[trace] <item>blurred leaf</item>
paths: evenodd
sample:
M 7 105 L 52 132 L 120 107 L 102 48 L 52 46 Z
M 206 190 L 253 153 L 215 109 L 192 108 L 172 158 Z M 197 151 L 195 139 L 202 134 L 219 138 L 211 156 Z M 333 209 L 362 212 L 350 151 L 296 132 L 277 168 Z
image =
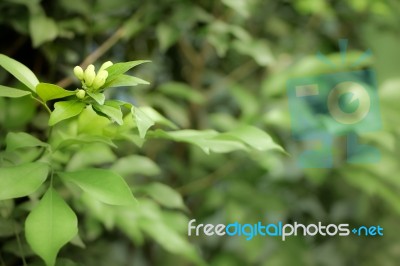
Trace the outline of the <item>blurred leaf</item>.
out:
M 54 20 L 45 16 L 46 15 L 40 14 L 31 15 L 29 26 L 31 36 L 33 45 L 36 48 L 43 44 L 43 43 L 54 40 L 57 36 L 58 31 L 57 26 Z
M 33 72 L 28 68 L 24 65 L 17 61 L 3 54 L 0 54 L 0 66 L 1 66 L 12 75 L 21 82 L 34 92 L 36 87 L 39 82 L 37 78 Z
M 17 98 L 26 96 L 31 94 L 31 92 L 27 91 L 25 91 L 17 89 L 10 87 L 0 85 L 0 97 L 4 97 Z
M 163 116 L 158 112 L 154 109 L 148 106 L 142 106 L 144 107 L 140 107 L 140 110 L 148 117 L 157 124 L 164 125 L 174 129 L 176 129 L 178 128 L 174 123 Z
M 243 126 L 223 134 L 226 135 L 235 137 L 239 139 L 254 149 L 263 151 L 267 150 L 276 149 L 282 151 L 284 151 L 282 147 L 274 142 L 270 135 L 256 127 L 248 126 L 243 125 Z
M 73 172 L 60 172 L 59 175 L 65 180 L 73 183 L 80 187 L 83 190 L 96 199 L 100 201 L 108 204 L 117 205 L 131 205 L 135 200 L 129 187 L 123 178 L 115 173 L 109 170 L 92 168 Z
M 35 192 L 46 179 L 49 171 L 48 165 L 41 163 L 27 163 L 22 165 L 7 167 L 0 168 L 0 187 L 2 188 L 0 191 L 0 200 L 23 197 Z
M 165 23 L 162 23 L 157 26 L 156 31 L 157 36 L 158 40 L 160 43 L 160 47 L 161 51 L 165 51 L 178 40 L 181 34 L 179 30 L 175 27 L 172 26 Z
M 163 93 L 167 95 L 174 96 L 185 99 L 198 104 L 204 103 L 205 99 L 204 96 L 193 88 L 184 83 L 174 82 L 167 82 L 169 83 L 165 83 L 158 87 L 158 91 Z
M 82 147 L 68 160 L 67 170 L 71 171 L 90 166 L 98 165 L 115 162 L 116 157 L 111 150 L 109 146 L 101 143 L 95 143 L 93 144 L 89 144 Z
M 235 11 L 240 15 L 246 18 L 250 15 L 247 4 L 248 6 L 249 1 L 231 0 L 222 0 L 222 3 L 231 8 Z
M 49 266 L 55 265 L 56 257 L 60 249 L 72 239 L 78 233 L 77 222 L 77 217 L 73 211 L 56 192 L 53 188 L 49 188 L 39 203 L 28 216 L 25 225 L 25 233 L 27 241 L 31 247 L 46 263 Z
M 187 210 L 187 208 L 184 203 L 180 194 L 168 186 L 165 185 L 161 183 L 154 182 L 139 188 L 142 190 L 160 204 L 166 207 L 171 208 L 175 208 L 183 210 Z
M 13 133 L 14 132 L 9 132 L 6 137 L 6 143 L 7 145 L 6 150 L 8 151 L 12 151 L 20 148 L 31 147 L 46 147 L 49 145 L 48 144 L 41 141 L 35 137 L 27 133 L 23 132 Z
M 63 98 L 68 96 L 75 95 L 75 92 L 66 90 L 59 86 L 53 84 L 45 83 L 39 83 L 36 87 L 36 91 L 37 93 L 44 102 L 55 99 Z
M 192 130 L 186 130 L 172 131 L 168 132 L 159 129 L 150 135 L 153 137 L 169 139 L 176 141 L 187 142 L 195 145 L 202 149 L 207 154 L 211 151 L 218 153 L 224 153 L 233 151 L 238 150 L 247 150 L 246 146 L 239 141 L 231 137 L 223 136 L 219 139 L 219 133 L 215 131 L 211 130 L 200 131 Z
M 145 137 L 147 132 L 149 128 L 155 124 L 153 120 L 145 113 L 139 108 L 134 106 L 133 106 L 131 110 L 132 113 L 136 122 L 139 132 L 140 137 L 143 138 Z
M 85 103 L 77 101 L 78 100 L 72 100 L 68 101 L 64 101 L 55 103 L 55 108 L 53 112 L 52 112 L 50 116 L 49 125 L 52 126 L 62 121 L 63 120 L 76 116 L 82 112 L 82 110 L 86 107 Z
M 161 171 L 157 165 L 153 161 L 148 158 L 144 156 L 134 155 L 124 157 L 118 160 L 112 165 L 110 169 L 122 176 L 125 176 L 133 174 L 139 174 L 151 176 L 158 175 Z

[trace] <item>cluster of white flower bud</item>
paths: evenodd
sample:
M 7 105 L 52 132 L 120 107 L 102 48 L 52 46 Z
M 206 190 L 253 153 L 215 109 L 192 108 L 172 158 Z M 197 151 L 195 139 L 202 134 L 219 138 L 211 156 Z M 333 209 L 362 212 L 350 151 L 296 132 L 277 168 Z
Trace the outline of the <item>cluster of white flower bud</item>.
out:
M 104 85 L 106 80 L 108 76 L 108 71 L 105 69 L 113 65 L 112 61 L 108 61 L 104 63 L 96 74 L 94 65 L 89 65 L 84 71 L 81 66 L 76 66 L 74 69 L 74 73 L 77 78 L 82 81 L 83 89 L 86 89 L 84 90 L 78 90 L 76 96 L 82 100 L 85 96 L 85 90 L 94 91 L 98 90 L 98 89 Z

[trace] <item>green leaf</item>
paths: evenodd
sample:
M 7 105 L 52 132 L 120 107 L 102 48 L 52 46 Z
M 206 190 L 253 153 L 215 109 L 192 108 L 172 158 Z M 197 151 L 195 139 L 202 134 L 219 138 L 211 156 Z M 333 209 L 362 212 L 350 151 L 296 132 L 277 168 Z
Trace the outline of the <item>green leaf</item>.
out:
M 6 150 L 8 151 L 12 151 L 20 148 L 31 147 L 46 147 L 49 145 L 48 144 L 41 141 L 35 137 L 27 133 L 23 132 L 13 133 L 14 132 L 9 132 L 6 137 L 6 143 L 7 145 Z
M 74 145 L 79 145 L 97 143 L 101 143 L 106 144 L 112 147 L 117 148 L 117 147 L 109 138 L 101 136 L 87 135 L 82 134 L 77 136 L 72 137 L 68 137 L 60 142 L 58 144 L 55 149 L 56 150 L 57 150 Z
M 155 124 L 154 121 L 139 108 L 133 106 L 131 110 L 132 113 L 135 119 L 138 129 L 140 137 L 143 138 L 145 137 L 147 132 L 149 128 Z
M 31 94 L 31 92 L 18 89 L 10 87 L 0 85 L 0 97 L 4 97 L 17 98 L 26 96 Z
M 104 87 L 108 87 L 111 82 L 112 81 L 122 74 L 123 74 L 132 68 L 138 65 L 149 62 L 151 61 L 145 60 L 138 60 L 136 61 L 131 61 L 127 62 L 117 63 L 111 66 L 106 69 L 107 70 L 109 74 L 106 81 L 104 85 Z
M 117 205 L 131 205 L 135 200 L 129 187 L 123 178 L 115 173 L 109 170 L 92 168 L 73 172 L 63 172 L 58 174 L 65 180 L 69 181 L 75 184 L 90 195 L 96 199 L 100 201 L 108 204 Z
M 176 129 L 178 128 L 174 123 L 163 116 L 157 111 L 151 107 L 147 106 L 143 106 L 145 107 L 140 107 L 140 110 L 148 117 L 153 121 L 158 124 L 167 126 L 171 128 Z
M 94 104 L 93 107 L 98 111 L 109 117 L 111 120 L 116 122 L 120 125 L 124 124 L 123 123 L 123 114 L 119 106 L 112 106 L 105 103 L 104 105 Z
M 36 87 L 39 82 L 37 78 L 33 72 L 28 68 L 24 65 L 17 61 L 3 54 L 0 54 L 0 66 L 1 66 L 12 75 L 34 92 Z
M 144 156 L 135 155 L 131 155 L 120 159 L 113 164 L 110 169 L 122 176 L 126 176 L 134 174 L 138 174 L 150 176 L 158 175 L 161 171 L 159 167 L 153 161 L 148 158 Z
M 49 18 L 44 15 L 40 14 L 41 15 L 32 15 L 30 19 L 29 25 L 29 29 L 32 40 L 33 46 L 35 48 L 39 47 L 42 44 L 46 42 L 54 40 L 57 36 L 58 32 L 57 25 L 53 19 Z
M 165 185 L 161 183 L 154 182 L 152 183 L 147 185 L 141 188 L 141 189 L 156 201 L 160 204 L 166 207 L 171 208 L 175 208 L 184 210 L 188 210 L 184 203 L 180 194 L 168 186 Z
M 40 186 L 46 179 L 49 171 L 49 167 L 45 164 L 41 163 L 28 163 L 20 165 L 9 167 L 0 168 L 0 200 L 15 198 L 26 196 L 36 191 Z
M 105 95 L 103 93 L 91 92 L 87 91 L 87 94 L 97 102 L 98 104 L 103 105 L 105 101 Z
M 112 87 L 116 87 L 131 86 L 135 86 L 141 84 L 148 84 L 150 83 L 144 80 L 133 76 L 125 75 L 121 75 L 116 78 L 108 83 L 107 83 L 103 86 Z
M 274 142 L 270 135 L 258 128 L 251 126 L 241 126 L 241 127 L 223 134 L 221 135 L 232 136 L 240 140 L 248 145 L 254 149 L 263 151 L 267 150 L 276 149 L 281 151 L 285 151 L 282 147 Z
M 86 107 L 85 103 L 76 100 L 73 100 L 69 101 L 64 101 L 55 103 L 55 108 L 53 112 L 52 112 L 50 116 L 49 125 L 52 126 L 63 120 L 76 116 L 81 113 L 84 108 Z
M 237 150 L 243 150 L 247 151 L 248 149 L 242 142 L 230 136 L 224 136 L 217 132 L 213 130 L 195 131 L 197 130 L 182 130 L 169 132 L 158 129 L 150 135 L 153 137 L 163 138 L 178 141 L 190 143 L 195 145 L 202 149 L 207 154 L 211 151 L 218 153 L 225 153 Z
M 72 239 L 74 238 L 78 231 L 77 224 L 77 217 L 73 211 L 58 194 L 53 188 L 49 188 L 39 203 L 28 216 L 25 225 L 25 232 L 26 238 L 33 251 L 41 257 L 45 262 L 47 266 L 51 266 L 55 265 L 56 257 L 60 249 Z
M 45 102 L 55 99 L 63 98 L 68 96 L 75 95 L 75 92 L 66 90 L 59 86 L 53 84 L 45 83 L 39 83 L 36 88 L 36 91 L 40 98 Z
M 93 135 L 102 135 L 103 131 L 103 130 L 106 126 L 110 125 L 110 121 L 107 117 L 100 116 L 94 111 L 91 105 L 88 105 L 82 112 L 79 116 L 78 119 L 78 133 L 81 133 Z

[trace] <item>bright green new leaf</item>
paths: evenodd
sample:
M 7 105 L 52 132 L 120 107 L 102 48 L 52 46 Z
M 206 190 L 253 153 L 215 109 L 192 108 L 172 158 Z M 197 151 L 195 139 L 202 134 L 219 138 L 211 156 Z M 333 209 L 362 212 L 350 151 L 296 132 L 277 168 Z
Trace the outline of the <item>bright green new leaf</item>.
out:
M 25 225 L 25 232 L 26 238 L 33 251 L 41 257 L 45 262 L 47 266 L 51 266 L 55 265 L 56 257 L 60 249 L 72 239 L 74 238 L 78 231 L 77 224 L 77 217 L 73 211 L 58 194 L 53 188 L 49 188 L 39 203 L 28 216 Z
M 17 98 L 26 96 L 31 94 L 31 92 L 18 89 L 10 87 L 0 85 L 0 97 L 4 97 Z
M 145 137 L 147 132 L 149 128 L 155 124 L 153 120 L 146 114 L 141 110 L 138 108 L 133 106 L 131 110 L 132 113 L 135 119 L 138 129 L 140 137 L 143 138 Z
M 53 84 L 45 83 L 39 83 L 36 88 L 36 91 L 40 98 L 45 102 L 55 99 L 63 98 L 68 96 L 75 95 L 75 92 L 66 90 L 59 86 Z
M 91 105 L 88 105 L 82 112 L 79 116 L 78 119 L 78 133 L 88 134 L 93 135 L 102 135 L 103 131 L 104 130 L 98 130 L 104 128 L 110 124 L 110 120 L 106 117 L 100 116 L 94 111 Z
M 108 87 L 111 82 L 119 76 L 123 74 L 132 68 L 138 65 L 149 62 L 151 61 L 145 60 L 138 60 L 136 61 L 131 61 L 127 62 L 117 63 L 111 66 L 106 69 L 107 70 L 109 74 L 105 83 L 103 86 L 104 87 Z
M 179 209 L 186 210 L 187 208 L 184 203 L 181 195 L 177 192 L 168 186 L 165 185 L 161 183 L 154 182 L 152 183 L 147 185 L 141 188 L 141 190 L 143 190 L 151 197 L 160 204 L 166 207 L 171 208 L 175 208 Z
M 33 15 L 30 17 L 29 26 L 29 30 L 31 35 L 33 46 L 35 48 L 46 42 L 54 40 L 57 37 L 58 31 L 57 25 L 53 19 L 49 18 L 44 15 L 40 14 L 36 14 L 38 15 Z
M 96 101 L 99 105 L 103 105 L 105 101 L 105 95 L 102 93 L 91 92 L 87 91 L 87 94 Z
M 117 122 L 120 125 L 124 124 L 123 123 L 123 114 L 119 106 L 112 106 L 106 103 L 103 105 L 95 104 L 94 103 L 93 108 L 102 113 L 108 117 L 113 121 Z
M 8 151 L 12 151 L 19 148 L 32 147 L 46 147 L 49 145 L 48 144 L 41 141 L 35 137 L 27 133 L 23 132 L 13 133 L 14 132 L 9 132 L 6 137 L 6 145 L 7 143 L 6 150 Z
M 82 111 L 85 107 L 85 103 L 77 101 L 78 100 L 69 100 L 71 101 L 66 101 L 58 102 L 55 104 L 55 108 L 53 112 L 52 112 L 50 116 L 49 125 L 52 126 L 63 120 L 73 117 L 77 115 L 82 112 Z
M 49 171 L 48 165 L 41 163 L 26 163 L 28 164 L 17 165 L 19 166 L 6 167 L 0 168 L 0 200 L 15 198 L 26 196 L 36 191 L 40 186 L 46 179 Z
M 28 68 L 24 65 L 17 61 L 3 54 L 0 54 L 0 66 L 1 66 L 12 75 L 25 85 L 31 90 L 35 92 L 35 89 L 39 81 L 33 72 Z
M 108 83 L 104 84 L 108 87 L 116 87 L 131 86 L 135 86 L 141 84 L 148 84 L 150 83 L 144 80 L 133 76 L 125 75 L 121 75 L 116 78 Z
M 109 170 L 92 168 L 73 172 L 63 172 L 58 174 L 66 181 L 69 181 L 75 184 L 90 195 L 96 199 L 100 201 L 108 204 L 117 205 L 131 205 L 135 200 L 129 187 L 123 178 L 117 174 Z

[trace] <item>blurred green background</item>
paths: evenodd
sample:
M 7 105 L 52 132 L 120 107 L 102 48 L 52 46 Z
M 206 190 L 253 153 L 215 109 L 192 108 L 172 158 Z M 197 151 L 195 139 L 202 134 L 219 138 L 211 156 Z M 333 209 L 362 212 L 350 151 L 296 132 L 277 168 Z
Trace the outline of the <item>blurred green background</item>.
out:
M 148 141 L 142 149 L 131 143 L 122 143 L 119 150 L 93 146 L 70 158 L 75 164 L 102 165 L 125 164 L 124 177 L 136 187 L 155 181 L 168 185 L 174 191 L 135 192 L 141 202 L 141 210 L 136 213 L 128 213 L 118 220 L 108 219 L 106 212 L 90 205 L 74 204 L 80 213 L 80 235 L 87 248 L 78 243 L 62 248 L 59 265 L 189 265 L 205 263 L 211 265 L 400 265 L 400 167 L 398 162 L 400 125 L 399 121 L 400 81 L 400 3 L 396 0 L 371 0 L 327 1 L 298 0 L 286 1 L 262 0 L 175 1 L 95 0 L 0 0 L 0 52 L 19 60 L 33 70 L 43 82 L 57 82 L 73 90 L 78 85 L 72 82 L 72 69 L 86 58 L 97 62 L 148 59 L 153 62 L 139 67 L 134 71 L 135 76 L 148 80 L 152 84 L 111 90 L 111 97 L 127 100 L 139 105 L 150 105 L 184 129 L 214 129 L 225 132 L 242 124 L 257 126 L 267 132 L 287 151 L 288 155 L 278 152 L 238 152 L 205 155 L 197 146 L 158 140 Z M 287 79 L 333 72 L 330 68 L 316 58 L 315 54 L 320 51 L 334 61 L 340 61 L 338 42 L 342 38 L 349 39 L 348 60 L 353 61 L 368 48 L 374 55 L 356 69 L 371 68 L 376 70 L 383 126 L 381 131 L 362 134 L 362 140 L 380 149 L 382 157 L 380 163 L 368 165 L 349 165 L 341 158 L 333 169 L 300 169 L 296 167 L 296 154 L 304 148 L 292 139 L 286 85 Z M 309 223 L 348 223 L 353 226 L 378 224 L 384 228 L 384 237 L 290 237 L 283 243 L 280 238 L 258 237 L 246 242 L 245 237 L 191 237 L 187 243 L 187 221 L 194 218 L 199 223 L 250 223 L 275 221 Z M 30 99 L 0 99 L 0 144 L 4 145 L 4 137 L 9 131 L 44 132 L 47 118 L 45 112 Z M 20 251 L 5 219 L 0 218 L 0 265 L 21 265 Z M 1 69 L 0 84 L 16 85 L 14 79 Z M 135 155 L 136 164 L 127 164 L 124 158 Z M 136 226 L 144 216 L 149 228 Z M 334 71 L 355 70 L 347 64 Z M 177 192 L 182 196 L 187 208 L 180 206 Z M 25 246 L 25 257 L 32 254 Z M 168 205 L 171 198 L 179 203 Z

